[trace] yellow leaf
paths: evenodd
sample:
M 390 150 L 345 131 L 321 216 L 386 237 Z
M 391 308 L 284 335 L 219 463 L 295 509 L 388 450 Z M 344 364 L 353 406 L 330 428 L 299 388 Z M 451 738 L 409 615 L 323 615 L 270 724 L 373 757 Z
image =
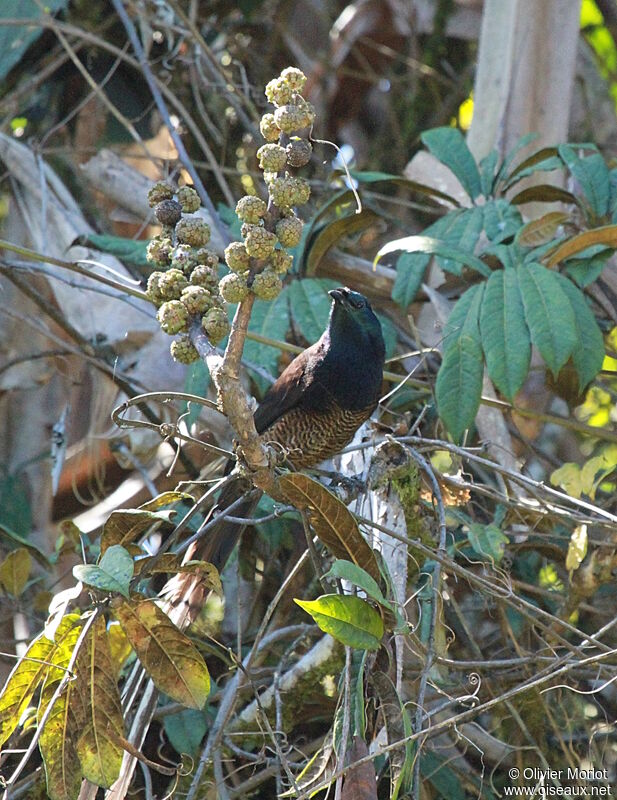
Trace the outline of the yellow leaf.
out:
M 565 565 L 567 570 L 571 572 L 577 569 L 585 557 L 587 552 L 588 542 L 587 525 L 581 524 L 573 530 L 570 540 Z
M 19 597 L 25 587 L 31 570 L 32 560 L 30 553 L 26 548 L 19 548 L 10 552 L 6 557 L 0 566 L 0 581 L 7 592 L 14 597 Z
M 124 738 L 124 724 L 120 697 L 115 677 L 104 618 L 100 615 L 88 633 L 75 662 L 75 679 L 69 705 L 69 713 L 73 713 L 80 727 L 76 735 L 76 749 L 84 777 L 101 787 L 109 788 L 119 775 L 123 753 L 117 737 Z
M 139 659 L 157 687 L 178 702 L 188 707 L 200 709 L 205 705 L 210 689 L 210 679 L 207 667 L 203 658 L 191 641 L 176 627 L 170 619 L 153 600 L 140 600 L 134 595 L 130 601 L 116 601 L 113 606 L 114 613 L 126 634 Z
M 550 479 L 551 483 L 556 486 L 560 486 L 567 494 L 574 498 L 580 498 L 582 490 L 581 477 L 581 471 L 579 466 L 573 462 L 567 462 L 551 474 Z
M 79 621 L 78 615 L 67 615 L 62 621 L 58 628 L 55 641 L 49 639 L 42 634 L 30 644 L 26 653 L 17 663 L 10 675 L 0 697 L 0 744 L 6 741 L 18 724 L 21 717 L 30 702 L 35 691 L 50 669 L 50 663 L 58 647 L 62 647 L 62 642 Z
M 567 240 L 555 250 L 548 260 L 547 265 L 551 267 L 593 245 L 602 244 L 612 248 L 617 247 L 617 225 L 606 225 L 579 234 Z

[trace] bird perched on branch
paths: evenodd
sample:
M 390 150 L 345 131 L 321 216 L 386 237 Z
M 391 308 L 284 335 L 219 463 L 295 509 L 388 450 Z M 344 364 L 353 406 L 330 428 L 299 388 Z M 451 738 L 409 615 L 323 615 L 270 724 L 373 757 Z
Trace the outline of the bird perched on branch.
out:
M 377 405 L 382 385 L 385 348 L 381 326 L 368 301 L 362 294 L 345 287 L 331 290 L 332 306 L 327 328 L 317 342 L 298 355 L 287 367 L 267 392 L 254 415 L 255 426 L 264 443 L 282 448 L 289 463 L 297 469 L 314 466 L 340 452 L 351 440 L 362 423 L 367 420 Z M 203 539 L 195 543 L 187 553 L 191 558 L 209 561 L 221 570 L 241 534 L 242 526 L 222 519 Z M 221 515 L 251 487 L 248 479 L 239 477 L 223 489 L 214 512 Z M 233 511 L 234 516 L 249 517 L 259 500 L 253 498 Z

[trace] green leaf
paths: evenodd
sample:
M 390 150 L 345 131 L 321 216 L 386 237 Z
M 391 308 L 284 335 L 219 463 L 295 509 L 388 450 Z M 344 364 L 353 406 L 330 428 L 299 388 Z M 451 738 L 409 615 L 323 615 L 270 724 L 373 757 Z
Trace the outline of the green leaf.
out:
M 528 373 L 531 354 L 531 343 L 517 277 L 517 272 L 513 269 L 495 271 L 486 283 L 480 314 L 480 328 L 482 344 L 489 374 L 497 388 L 511 401 L 522 385 Z
M 378 612 L 367 602 L 354 596 L 332 594 L 320 596 L 316 601 L 305 601 L 294 599 L 298 605 L 311 615 L 320 629 L 345 645 L 360 649 L 375 650 L 379 648 L 384 629 L 382 620 Z
M 249 325 L 249 331 L 274 339 L 284 340 L 289 326 L 288 287 L 285 287 L 278 297 L 272 301 L 255 300 Z M 264 368 L 274 376 L 276 376 L 280 352 L 277 348 L 250 340 L 246 340 L 243 355 L 246 360 Z M 256 374 L 252 378 L 263 393 L 270 385 L 265 379 Z
M 328 223 L 311 239 L 306 257 L 306 276 L 313 276 L 322 258 L 332 246 L 339 242 L 342 237 L 359 233 L 372 225 L 380 219 L 379 215 L 370 208 L 364 208 L 360 212 L 352 213 Z
M 483 227 L 483 215 L 484 209 L 479 207 L 473 207 L 450 213 L 433 225 L 430 231 L 424 231 L 433 238 L 437 238 L 445 245 L 466 253 L 473 255 L 478 240 Z M 461 275 L 461 262 L 455 258 L 450 258 L 436 253 L 438 263 L 443 270 L 457 275 Z
M 331 305 L 331 300 L 328 294 L 328 290 L 337 286 L 334 281 L 325 279 L 308 278 L 300 280 L 295 280 L 289 286 L 289 296 L 292 319 L 304 338 L 311 344 L 317 341 L 327 326 Z
M 391 241 L 382 247 L 375 256 L 374 263 L 376 263 L 386 254 L 403 250 L 407 252 L 420 252 L 442 257 L 472 268 L 487 278 L 490 274 L 490 269 L 479 259 L 467 252 L 444 244 L 440 241 L 426 236 L 410 236 Z
M 497 179 L 500 181 L 504 179 L 511 165 L 520 151 L 526 147 L 538 138 L 539 134 L 535 133 L 529 133 L 520 138 L 506 155 L 501 165 L 497 174 Z
M 370 574 L 356 564 L 344 559 L 336 559 L 329 570 L 324 577 L 333 577 L 345 580 L 364 590 L 368 596 L 379 604 L 391 610 L 391 605 L 385 598 L 379 586 Z
M 587 249 L 590 251 L 595 251 L 592 256 L 568 259 L 563 265 L 564 273 L 576 283 L 579 287 L 584 288 L 590 285 L 600 276 L 613 252 L 611 248 L 605 248 L 601 244 Z M 583 251 L 582 256 L 588 251 Z
M 507 239 L 515 236 L 523 224 L 523 222 L 520 212 L 507 201 L 503 199 L 489 200 L 479 211 L 483 212 L 484 229 L 489 240 L 496 243 L 500 243 Z
M 480 343 L 479 315 L 483 300 L 484 284 L 478 284 L 469 289 L 462 295 L 453 308 L 444 329 L 443 346 L 444 351 L 455 341 L 457 337 L 465 333 Z
M 148 241 L 144 240 L 134 240 L 108 234 L 96 234 L 92 233 L 84 237 L 80 237 L 80 244 L 90 247 L 104 253 L 113 255 L 123 262 L 146 268 L 151 266 L 146 256 Z
M 579 184 L 584 194 L 590 208 L 595 217 L 601 217 L 606 215 L 609 209 L 610 189 L 609 172 L 602 156 L 596 152 L 581 158 L 570 145 L 560 145 L 558 149 L 561 157 L 572 175 Z
M 430 256 L 422 253 L 415 253 L 403 252 L 399 257 L 396 263 L 396 276 L 392 292 L 392 299 L 403 309 L 407 308 L 413 301 L 423 281 L 426 270 L 430 261 Z
M 193 709 L 186 709 L 174 714 L 166 715 L 163 720 L 163 726 L 170 743 L 179 754 L 185 753 L 193 757 L 197 755 L 200 744 L 208 728 L 206 717 L 203 712 Z
M 537 347 L 545 362 L 555 377 L 571 355 L 577 343 L 574 312 L 568 299 L 561 287 L 559 278 L 555 273 L 534 262 L 516 268 L 525 311 L 525 316 L 533 344 Z
M 465 800 L 467 795 L 460 775 L 448 764 L 450 760 L 424 748 L 420 756 L 420 766 L 422 775 L 435 787 L 436 796 L 453 800 Z M 473 783 L 477 785 L 477 790 L 473 795 L 479 798 L 483 796 L 481 784 L 474 780 L 474 776 L 470 770 L 466 777 Z
M 206 363 L 200 359 L 189 366 L 186 374 L 184 390 L 186 393 L 206 397 L 209 384 L 210 384 L 210 374 Z M 189 413 L 184 419 L 187 426 L 190 429 L 200 416 L 203 407 L 196 403 L 190 403 L 186 402 L 183 406 L 183 411 L 189 409 Z
M 491 196 L 493 192 L 496 175 L 496 168 L 498 160 L 498 151 L 494 149 L 480 161 L 479 166 L 481 177 L 481 182 L 482 194 L 487 198 Z
M 111 545 L 104 553 L 98 565 L 78 565 L 73 568 L 73 574 L 79 580 L 102 591 L 116 592 L 128 598 L 130 581 L 133 575 L 134 567 L 132 558 L 125 548 L 120 545 Z
M 448 202 L 454 206 L 459 206 L 460 204 L 455 198 L 428 185 L 417 182 L 398 175 L 375 171 L 364 171 L 350 170 L 351 176 L 360 183 L 364 183 L 368 184 L 385 181 L 406 187 L 421 194 L 428 196 L 432 198 Z M 345 173 L 340 173 L 343 178 Z
M 476 198 L 481 192 L 481 182 L 479 170 L 462 134 L 458 129 L 450 127 L 441 127 L 424 132 L 421 136 L 422 142 L 437 159 L 451 170 L 472 199 Z
M 439 414 L 455 441 L 460 441 L 466 429 L 472 427 L 479 405 L 481 396 L 483 372 L 482 348 L 479 341 L 464 333 L 445 351 L 436 382 L 436 397 Z
M 469 542 L 476 553 L 489 559 L 494 563 L 500 563 L 504 554 L 508 539 L 495 524 L 484 525 L 477 523 L 472 523 L 469 527 L 468 536 Z
M 559 276 L 561 287 L 571 304 L 574 314 L 576 343 L 572 353 L 572 360 L 579 377 L 579 387 L 581 392 L 595 377 L 601 369 L 605 354 L 604 342 L 602 334 L 594 316 L 589 307 L 582 292 L 566 278 Z
M 4 79 L 13 66 L 18 63 L 29 46 L 40 37 L 44 30 L 43 26 L 36 24 L 40 19 L 44 17 L 46 13 L 53 15 L 58 11 L 68 6 L 68 0 L 46 0 L 44 7 L 33 0 L 2 0 L 0 7 L 0 82 Z M 30 24 L 22 26 L 3 26 L 2 19 L 12 19 L 28 20 Z

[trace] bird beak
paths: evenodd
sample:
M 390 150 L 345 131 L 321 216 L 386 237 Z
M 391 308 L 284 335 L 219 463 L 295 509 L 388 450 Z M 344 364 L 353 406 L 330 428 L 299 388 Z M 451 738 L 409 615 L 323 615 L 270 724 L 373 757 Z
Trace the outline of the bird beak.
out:
M 340 287 L 340 288 L 329 290 L 328 294 L 332 297 L 334 301 L 339 303 L 344 304 L 347 299 L 347 296 L 350 290 L 345 287 Z

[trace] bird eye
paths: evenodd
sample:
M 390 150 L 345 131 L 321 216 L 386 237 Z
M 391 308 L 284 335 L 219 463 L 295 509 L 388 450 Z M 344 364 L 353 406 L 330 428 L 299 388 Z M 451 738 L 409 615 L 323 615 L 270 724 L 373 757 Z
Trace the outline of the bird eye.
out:
M 360 309 L 364 308 L 366 304 L 364 300 L 356 300 L 358 301 L 353 301 L 353 305 L 355 309 Z

